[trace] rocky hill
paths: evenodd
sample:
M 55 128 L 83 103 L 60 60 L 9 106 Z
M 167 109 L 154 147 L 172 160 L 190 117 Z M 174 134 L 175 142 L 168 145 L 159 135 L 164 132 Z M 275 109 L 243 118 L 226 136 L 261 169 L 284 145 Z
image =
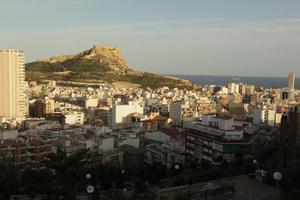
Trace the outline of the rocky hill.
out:
M 187 81 L 144 72 L 137 72 L 128 67 L 126 60 L 123 57 L 119 48 L 113 47 L 95 46 L 88 50 L 74 55 L 67 55 L 50 57 L 49 60 L 38 61 L 26 64 L 26 80 L 35 80 L 39 81 L 44 80 L 57 80 L 62 81 L 103 83 L 104 82 L 113 83 L 117 82 L 130 83 L 144 87 L 156 88 L 160 86 L 177 87 L 191 87 L 191 83 Z

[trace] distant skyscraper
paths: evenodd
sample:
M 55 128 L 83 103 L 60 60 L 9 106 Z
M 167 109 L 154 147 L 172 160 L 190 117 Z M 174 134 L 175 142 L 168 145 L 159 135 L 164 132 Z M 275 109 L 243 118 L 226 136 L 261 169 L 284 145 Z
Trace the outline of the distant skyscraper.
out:
M 24 118 L 26 113 L 27 113 L 25 99 L 25 67 L 24 54 L 22 51 L 10 49 L 0 49 L 0 117 L 8 118 L 13 119 L 20 119 Z
M 289 73 L 288 80 L 288 88 L 290 89 L 294 89 L 295 81 L 295 73 Z

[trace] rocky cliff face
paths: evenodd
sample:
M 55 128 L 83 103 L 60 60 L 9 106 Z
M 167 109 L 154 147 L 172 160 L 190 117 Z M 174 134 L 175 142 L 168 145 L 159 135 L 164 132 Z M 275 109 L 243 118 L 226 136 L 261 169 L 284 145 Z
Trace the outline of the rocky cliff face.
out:
M 122 55 L 120 49 L 116 47 L 104 46 L 93 46 L 92 48 L 88 50 L 75 55 L 52 56 L 49 60 L 50 63 L 55 63 L 64 62 L 73 59 L 83 59 L 94 60 L 98 61 L 104 65 L 106 65 L 109 69 L 118 73 L 125 73 L 125 70 L 129 68 L 126 61 Z
M 98 46 L 94 46 L 94 47 L 84 52 L 83 51 L 84 58 L 89 59 L 95 58 L 105 59 L 105 58 L 113 60 L 121 66 L 127 67 L 127 63 L 126 61 L 121 54 L 121 52 L 119 48 L 113 47 Z

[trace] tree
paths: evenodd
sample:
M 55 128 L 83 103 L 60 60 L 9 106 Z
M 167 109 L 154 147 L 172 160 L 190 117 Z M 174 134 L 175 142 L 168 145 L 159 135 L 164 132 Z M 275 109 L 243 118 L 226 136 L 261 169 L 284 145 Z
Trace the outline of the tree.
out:
M 146 192 L 147 188 L 145 182 L 139 178 L 137 178 L 134 183 L 135 189 L 136 192 L 138 193 L 142 193 Z
M 186 184 L 185 183 L 185 178 L 184 180 L 183 176 L 176 176 L 173 182 L 173 186 L 178 186 Z
M 0 200 L 1 198 L 5 199 L 9 199 L 9 196 L 14 193 L 12 192 L 16 192 L 18 191 L 19 181 L 19 172 L 15 166 L 12 159 L 10 159 L 4 158 L 4 159 L 0 161 Z
M 236 165 L 236 166 L 240 166 L 243 165 L 243 156 L 242 152 L 237 152 L 234 157 L 234 161 Z
M 56 170 L 55 171 L 55 187 L 56 189 L 60 187 L 62 193 L 72 193 L 76 191 L 80 188 L 80 183 L 82 183 L 82 180 L 85 180 L 85 174 L 87 173 L 87 169 L 83 167 L 83 164 L 82 159 L 83 159 L 85 155 L 85 151 L 79 152 L 67 157 L 65 152 L 63 150 L 59 149 L 58 149 L 56 154 L 52 154 L 49 156 L 49 160 L 45 161 L 46 166 L 50 169 Z
M 157 184 L 162 178 L 166 177 L 166 167 L 160 162 L 153 162 L 149 167 L 148 165 L 147 173 L 148 177 L 147 177 L 150 182 L 150 183 L 155 184 Z
M 27 194 L 51 194 L 52 192 L 53 185 L 54 181 L 54 178 L 52 172 L 48 169 L 38 170 L 40 171 L 35 171 L 30 168 L 26 168 L 23 172 L 21 176 L 21 180 L 22 186 Z
M 177 196 L 176 194 L 175 200 L 188 200 L 189 199 L 187 194 L 178 194 Z

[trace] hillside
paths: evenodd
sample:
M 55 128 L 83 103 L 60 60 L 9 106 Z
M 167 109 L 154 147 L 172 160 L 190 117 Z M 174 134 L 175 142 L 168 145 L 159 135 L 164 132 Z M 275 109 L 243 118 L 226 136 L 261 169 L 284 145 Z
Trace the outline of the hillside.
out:
M 144 88 L 147 87 L 156 88 L 160 86 L 177 87 L 183 88 L 187 87 L 191 87 L 191 83 L 181 79 L 176 79 L 145 72 L 138 72 L 128 67 L 126 60 L 123 57 L 119 48 L 99 46 L 95 46 L 88 50 L 74 55 L 68 55 L 51 57 L 49 60 L 38 61 L 26 64 L 26 80 L 34 80 L 38 81 L 45 80 L 55 80 L 64 81 L 101 83 L 106 82 L 110 83 L 121 82 L 125 82 L 132 83 Z

